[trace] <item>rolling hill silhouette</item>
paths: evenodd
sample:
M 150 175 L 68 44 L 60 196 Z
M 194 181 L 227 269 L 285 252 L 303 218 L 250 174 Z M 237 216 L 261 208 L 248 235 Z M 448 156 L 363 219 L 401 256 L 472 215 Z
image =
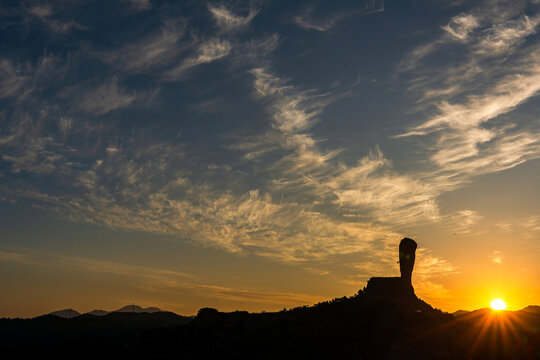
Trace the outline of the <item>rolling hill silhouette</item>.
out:
M 98 317 L 90 313 L 68 318 L 50 314 L 32 319 L 0 319 L 0 352 L 10 358 L 55 356 L 61 358 L 93 359 L 97 357 L 110 357 L 125 359 L 193 359 L 216 358 L 255 359 L 471 359 L 540 359 L 540 306 L 531 306 L 519 311 L 494 311 L 490 309 L 471 311 L 459 311 L 454 315 L 435 309 L 415 295 L 408 272 L 415 263 L 408 246 L 405 253 L 400 253 L 400 259 L 408 258 L 409 262 L 402 266 L 406 273 L 403 277 L 371 278 L 366 287 L 353 296 L 334 299 L 311 306 L 305 306 L 273 313 L 251 313 L 240 311 L 226 313 L 210 308 L 202 308 L 194 319 L 163 311 L 146 312 L 135 304 Z
M 153 313 L 163 311 L 158 308 L 154 307 L 151 307 L 143 308 L 137 305 L 133 304 L 134 305 L 128 305 L 114 311 L 116 312 L 137 313 Z
M 109 314 L 109 312 L 104 310 L 96 309 L 86 313 L 85 314 L 97 316 L 103 316 Z
M 70 308 L 71 309 L 65 309 L 51 312 L 47 315 L 52 315 L 57 316 L 63 318 L 70 318 L 75 317 L 81 315 L 79 312 Z
M 540 306 L 532 305 L 531 305 L 521 310 L 523 311 L 530 312 L 538 314 L 540 314 Z

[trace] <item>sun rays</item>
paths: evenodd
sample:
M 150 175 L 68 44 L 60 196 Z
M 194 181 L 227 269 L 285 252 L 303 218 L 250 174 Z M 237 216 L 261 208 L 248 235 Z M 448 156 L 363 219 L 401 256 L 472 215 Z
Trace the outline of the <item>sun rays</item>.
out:
M 489 358 L 491 354 L 485 354 L 486 351 L 507 354 L 511 354 L 516 351 L 527 351 L 528 345 L 527 338 L 523 338 L 520 334 L 522 330 L 527 328 L 527 324 L 515 314 L 510 311 L 501 311 L 506 308 L 506 304 L 500 299 L 495 299 L 500 301 L 492 301 L 492 309 L 487 309 L 479 310 L 464 316 L 459 321 L 465 322 L 469 327 L 467 336 L 472 342 L 470 349 L 471 355 L 482 353 Z M 496 309 L 493 305 L 497 307 L 504 305 L 504 308 Z

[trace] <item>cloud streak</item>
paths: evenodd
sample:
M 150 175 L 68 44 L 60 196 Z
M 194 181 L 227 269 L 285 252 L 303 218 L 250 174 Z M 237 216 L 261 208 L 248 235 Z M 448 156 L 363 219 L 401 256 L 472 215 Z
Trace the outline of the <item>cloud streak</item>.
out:
M 356 166 L 348 166 L 332 161 L 339 153 L 340 149 L 325 152 L 319 149 L 320 142 L 305 132 L 318 121 L 318 116 L 331 99 L 326 96 L 297 91 L 281 79 L 270 74 L 262 69 L 257 69 L 252 72 L 254 76 L 254 86 L 258 95 L 273 100 L 270 104 L 273 128 L 278 132 L 271 131 L 267 135 L 267 140 L 257 142 L 266 149 L 254 148 L 245 144 L 239 148 L 249 150 L 246 156 L 251 159 L 268 151 L 281 151 L 282 155 L 270 166 L 274 171 L 274 187 L 280 191 L 300 191 L 315 199 L 335 205 L 338 211 L 351 215 L 375 216 L 378 221 L 389 224 L 394 224 L 437 217 L 438 209 L 434 201 L 435 194 L 430 188 L 411 177 L 391 172 L 391 164 L 378 149 L 372 154 L 360 159 Z
M 229 55 L 232 49 L 232 45 L 228 40 L 216 38 L 212 38 L 203 41 L 197 45 L 193 54 L 180 62 L 180 64 L 165 72 L 161 78 L 165 81 L 176 81 L 181 80 L 187 71 L 202 64 L 207 64 L 221 59 Z
M 176 59 L 183 49 L 184 51 L 191 46 L 191 41 L 186 44 L 181 44 L 180 41 L 184 36 L 186 31 L 186 23 L 184 19 L 175 19 L 167 18 L 163 20 L 163 24 L 158 32 L 113 51 L 96 54 L 104 61 L 111 64 L 116 64 L 121 70 L 135 73 L 148 71 L 160 66 L 168 65 Z
M 415 91 L 422 88 L 421 103 L 423 108 L 429 108 L 433 115 L 394 138 L 421 136 L 429 139 L 429 159 L 432 166 L 421 177 L 430 182 L 437 192 L 450 191 L 470 181 L 472 177 L 509 169 L 530 160 L 540 157 L 539 133 L 536 129 L 520 124 L 518 111 L 521 106 L 537 96 L 540 89 L 540 53 L 538 47 L 533 45 L 519 49 L 528 36 L 535 33 L 538 22 L 538 15 L 513 17 L 514 12 L 506 12 L 501 19 L 486 15 L 477 17 L 470 14 L 462 14 L 454 18 L 444 29 L 451 32 L 453 37 L 460 41 L 465 48 L 462 65 L 448 65 L 446 70 L 437 69 L 437 73 L 445 73 L 444 78 L 430 71 L 429 66 L 417 71 L 410 90 Z M 400 69 L 414 72 L 414 64 L 429 53 L 444 50 L 445 40 L 439 38 L 422 47 L 429 50 L 420 53 L 411 53 L 407 66 Z
M 249 13 L 245 16 L 237 15 L 230 9 L 223 4 L 215 4 L 209 3 L 207 7 L 213 18 L 217 26 L 221 32 L 231 32 L 238 31 L 244 29 L 249 26 L 249 25 L 253 19 L 258 14 L 259 10 L 252 7 L 249 8 Z
M 478 19 L 474 15 L 470 14 L 462 14 L 451 19 L 450 23 L 442 27 L 450 36 L 458 40 L 463 41 L 467 40 L 471 32 L 479 26 Z
M 48 27 L 51 32 L 58 34 L 67 34 L 74 30 L 86 30 L 88 28 L 78 23 L 73 20 L 66 22 L 59 20 L 54 18 L 55 11 L 53 7 L 49 4 L 41 4 L 31 7 L 27 10 L 30 15 L 35 17 Z
M 138 92 L 125 90 L 118 85 L 118 78 L 114 77 L 110 82 L 101 85 L 93 89 L 85 91 L 78 103 L 78 107 L 85 112 L 97 115 L 103 115 L 115 110 L 126 108 L 139 104 L 149 103 L 152 99 L 154 95 L 152 92 Z
M 384 11 L 384 0 L 365 0 L 362 6 L 356 6 L 352 9 L 338 11 L 324 17 L 318 17 L 314 16 L 315 8 L 311 7 L 305 9 L 299 14 L 293 17 L 293 23 L 303 29 L 311 31 L 326 32 L 332 29 L 345 19 L 349 17 L 361 16 Z

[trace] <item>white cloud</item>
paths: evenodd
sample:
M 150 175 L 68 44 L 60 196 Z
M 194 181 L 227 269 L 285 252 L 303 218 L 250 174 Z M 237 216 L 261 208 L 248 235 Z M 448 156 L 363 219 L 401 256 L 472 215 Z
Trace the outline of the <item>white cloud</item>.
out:
M 301 14 L 294 16 L 293 20 L 296 25 L 306 30 L 313 30 L 321 32 L 325 32 L 331 29 L 338 23 L 346 17 L 347 17 L 347 13 L 343 12 L 337 13 L 331 16 L 321 20 L 317 20 L 313 18 L 313 13 L 314 9 L 311 8 L 306 11 L 303 11 Z
M 280 157 L 271 165 L 274 191 L 290 193 L 301 193 L 338 208 L 340 213 L 349 216 L 358 216 L 362 219 L 371 216 L 378 221 L 394 225 L 414 221 L 435 219 L 438 215 L 438 208 L 435 201 L 436 192 L 429 186 L 409 176 L 397 174 L 391 170 L 391 164 L 378 149 L 374 153 L 359 160 L 356 166 L 337 165 L 333 159 L 341 150 L 320 151 L 318 141 L 304 132 L 317 123 L 317 117 L 330 100 L 320 95 L 307 91 L 298 91 L 281 79 L 272 75 L 264 69 L 260 68 L 252 71 L 255 78 L 254 85 L 258 95 L 273 100 L 269 103 L 273 127 L 279 132 L 268 132 L 266 138 L 242 143 L 232 148 L 248 150 L 246 155 L 251 159 L 258 155 L 263 155 L 270 151 L 281 152 Z M 258 142 L 258 148 L 253 144 Z
M 42 4 L 31 7 L 27 11 L 32 15 L 36 17 L 46 25 L 52 32 L 62 34 L 66 34 L 75 29 L 82 30 L 86 30 L 86 27 L 72 20 L 68 22 L 63 22 L 54 18 L 55 12 L 52 6 L 48 4 Z
M 478 19 L 474 15 L 468 14 L 462 14 L 451 19 L 450 23 L 442 27 L 450 36 L 458 40 L 462 41 L 467 40 L 471 32 L 479 26 Z
M 306 30 L 310 30 L 322 32 L 328 31 L 335 27 L 340 22 L 348 17 L 366 15 L 384 11 L 384 0 L 367 0 L 363 2 L 363 5 L 358 2 L 354 8 L 353 8 L 335 12 L 323 18 L 317 18 L 314 16 L 315 8 L 313 7 L 301 10 L 301 13 L 293 17 L 293 22 L 298 26 Z
M 495 250 L 494 250 L 491 258 L 492 262 L 498 265 L 502 264 L 504 260 L 504 257 L 501 251 Z
M 275 99 L 273 119 L 276 128 L 283 132 L 292 134 L 309 128 L 314 125 L 316 117 L 324 105 L 324 102 L 317 102 L 309 101 L 308 93 L 295 93 L 292 87 L 286 85 L 283 80 L 270 74 L 263 68 L 258 68 L 251 71 L 255 78 L 254 85 L 255 90 L 260 96 L 267 97 L 272 97 Z M 292 137 L 291 142 L 305 143 L 307 139 L 309 143 L 313 143 L 305 137 L 297 137 Z
M 470 209 L 466 209 L 464 210 L 460 210 L 449 214 L 445 219 L 445 225 L 448 226 L 453 233 L 466 234 L 471 232 L 471 228 L 483 218 L 478 212 Z
M 524 221 L 523 226 L 527 229 L 531 231 L 540 231 L 540 216 L 530 216 Z
M 464 52 L 466 61 L 461 65 L 454 65 L 454 69 L 448 67 L 442 72 L 440 68 L 435 72 L 428 75 L 433 78 L 432 84 L 448 83 L 447 77 L 451 80 L 456 77 L 466 78 L 466 75 L 477 74 L 486 70 L 481 63 L 488 59 L 500 56 L 505 56 L 511 53 L 524 42 L 527 36 L 534 34 L 540 21 L 538 16 L 529 17 L 521 14 L 517 19 L 513 17 L 523 11 L 520 3 L 514 8 L 498 2 L 489 10 L 484 7 L 474 9 L 468 14 L 461 14 L 452 18 L 451 22 L 441 28 L 446 32 L 426 43 L 415 48 L 407 54 L 397 67 L 397 72 L 407 72 L 412 70 L 422 72 L 429 71 L 430 66 L 421 65 L 422 60 L 429 55 L 439 50 L 444 51 L 451 49 L 455 52 Z M 458 44 L 466 48 L 456 48 L 456 39 Z M 426 84 L 420 84 L 421 89 Z M 459 59 L 453 63 L 459 63 Z M 428 89 L 429 92 L 435 89 Z
M 17 68 L 12 62 L 6 59 L 0 59 L 0 98 L 6 98 L 11 97 L 24 91 L 24 87 L 27 83 L 29 79 L 28 78 L 21 69 Z
M 40 18 L 44 18 L 49 16 L 53 14 L 53 10 L 51 6 L 46 4 L 42 4 L 44 5 L 37 5 L 29 9 L 29 12 L 34 15 Z
M 179 43 L 185 34 L 186 24 L 184 20 L 180 19 L 165 19 L 159 33 L 151 35 L 140 40 L 113 51 L 97 55 L 106 62 L 113 64 L 118 64 L 121 70 L 133 72 L 141 72 L 157 66 L 170 64 L 179 54 L 183 50 L 190 45 L 183 45 Z
M 256 189 L 242 193 L 213 188 L 210 184 L 193 182 L 190 169 L 184 164 L 194 161 L 187 157 L 182 145 L 162 144 L 144 145 L 125 143 L 120 152 L 118 147 L 111 145 L 103 149 L 110 156 L 104 156 L 89 168 L 71 167 L 69 177 L 77 191 L 53 195 L 30 188 L 16 188 L 8 191 L 9 196 L 33 199 L 36 206 L 51 210 L 68 219 L 99 224 L 115 229 L 125 229 L 166 234 L 201 245 L 216 247 L 235 253 L 249 253 L 272 258 L 282 261 L 303 261 L 323 258 L 335 254 L 343 254 L 365 250 L 371 243 L 398 236 L 383 226 L 340 219 L 314 209 L 313 205 L 290 200 L 284 201 L 274 198 L 268 193 Z M 39 173 L 38 162 L 21 159 L 27 169 Z M 49 151 L 45 145 L 33 152 L 41 156 Z M 15 146 L 15 138 L 6 139 L 3 143 Z M 217 170 L 213 167 L 206 172 L 212 172 Z M 39 161 L 41 167 L 48 162 Z M 197 179 L 202 175 L 198 170 Z M 222 171 L 231 171 L 223 167 Z
M 295 203 L 275 203 L 268 194 L 260 195 L 256 190 L 240 196 L 235 196 L 229 193 L 221 194 L 197 187 L 191 184 L 180 186 L 189 196 L 182 200 L 175 200 L 163 192 L 147 194 L 143 198 L 135 197 L 140 206 L 135 207 L 123 204 L 111 194 L 94 195 L 88 194 L 85 199 L 72 199 L 67 207 L 62 212 L 74 219 L 98 223 L 113 228 L 162 233 L 188 239 L 202 245 L 218 247 L 234 253 L 250 253 L 270 257 L 284 261 L 303 261 L 309 259 L 315 259 L 335 254 L 356 252 L 365 249 L 370 242 L 379 240 L 388 236 L 388 230 L 364 224 L 357 224 L 332 220 L 323 214 L 311 211 L 309 207 Z M 132 197 L 136 193 L 124 190 L 124 196 Z M 136 184 L 134 179 L 125 183 L 129 187 Z M 53 205 L 61 206 L 60 202 Z
M 130 92 L 125 90 L 118 86 L 118 80 L 115 76 L 111 81 L 93 89 L 86 91 L 78 102 L 78 107 L 82 110 L 86 112 L 98 115 L 102 115 L 118 109 L 129 107 L 139 102 L 149 101 L 152 97 L 152 93 L 146 93 Z
M 65 169 L 64 162 L 64 156 L 59 152 L 55 138 L 41 133 L 42 121 L 35 121 L 28 113 L 23 113 L 18 116 L 14 116 L 11 126 L 5 128 L 5 135 L 0 137 L 0 147 L 2 147 L 2 159 L 10 164 L 12 173 L 19 173 L 23 171 L 32 172 L 38 174 L 50 174 L 56 171 L 62 173 L 61 169 Z
M 441 101 L 435 104 L 438 113 L 396 137 L 418 136 L 431 134 L 435 141 L 430 148 L 430 159 L 439 169 L 431 180 L 441 192 L 452 188 L 476 175 L 499 171 L 510 168 L 529 160 L 540 157 L 540 141 L 536 130 L 520 126 L 517 117 L 514 123 L 501 125 L 499 120 L 502 115 L 510 116 L 518 107 L 538 95 L 540 88 L 540 53 L 538 49 L 532 48 L 529 53 L 521 56 L 510 66 L 504 68 L 504 72 L 478 91 L 478 84 L 474 85 L 474 94 L 459 97 L 456 102 Z M 468 85 L 466 81 L 462 81 L 461 92 L 467 91 Z M 503 69 L 498 69 L 499 74 Z
M 216 38 L 211 38 L 213 39 L 206 40 L 200 43 L 196 48 L 194 54 L 186 58 L 176 67 L 165 72 L 162 78 L 166 81 L 175 81 L 179 80 L 184 76 L 185 72 L 199 65 L 209 63 L 224 58 L 231 52 L 232 46 L 229 41 Z
M 538 16 L 532 18 L 532 19 L 524 15 L 522 18 L 515 20 L 511 20 L 502 24 L 497 24 L 490 28 L 486 32 L 478 42 L 475 47 L 477 53 L 484 54 L 491 56 L 506 53 L 524 41 L 526 37 L 536 32 L 536 28 L 540 22 L 540 17 Z
M 431 303 L 446 301 L 452 297 L 450 290 L 445 287 L 441 282 L 444 277 L 460 273 L 458 268 L 449 262 L 439 257 L 432 255 L 431 251 L 425 248 L 419 248 L 417 251 L 415 269 L 413 275 L 413 283 L 415 287 L 415 292 L 423 299 Z
M 70 131 L 73 127 L 74 122 L 72 118 L 68 117 L 60 117 L 58 126 L 59 126 L 61 132 L 64 137 L 67 136 Z
M 246 28 L 250 24 L 254 17 L 258 14 L 259 10 L 252 8 L 249 9 L 249 13 L 245 16 L 235 14 L 228 8 L 223 4 L 216 5 L 211 3 L 207 5 L 207 6 L 215 22 L 218 27 L 222 32 L 226 32 L 237 31 Z
M 65 74 L 65 67 L 61 65 L 59 60 L 56 56 L 46 54 L 38 58 L 35 63 L 22 62 L 18 63 L 5 58 L 0 59 L 0 99 L 5 98 L 13 98 L 18 101 L 21 102 L 28 98 L 34 91 L 39 90 L 47 84 L 54 81 L 61 81 Z

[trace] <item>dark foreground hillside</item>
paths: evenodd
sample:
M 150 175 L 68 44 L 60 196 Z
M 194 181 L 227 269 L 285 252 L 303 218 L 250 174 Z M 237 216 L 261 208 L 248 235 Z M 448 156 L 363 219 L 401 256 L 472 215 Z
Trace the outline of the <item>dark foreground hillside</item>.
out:
M 355 296 L 281 312 L 250 314 L 246 312 L 223 313 L 207 308 L 201 310 L 194 320 L 171 313 L 112 313 L 102 317 L 83 315 L 69 319 L 47 316 L 29 320 L 7 319 L 0 320 L 0 352 L 12 358 L 35 357 L 82 358 L 191 359 L 216 358 L 262 359 L 540 359 L 540 314 L 530 311 L 495 313 L 486 309 L 468 313 L 457 318 L 432 308 L 413 294 L 383 294 L 368 288 Z

